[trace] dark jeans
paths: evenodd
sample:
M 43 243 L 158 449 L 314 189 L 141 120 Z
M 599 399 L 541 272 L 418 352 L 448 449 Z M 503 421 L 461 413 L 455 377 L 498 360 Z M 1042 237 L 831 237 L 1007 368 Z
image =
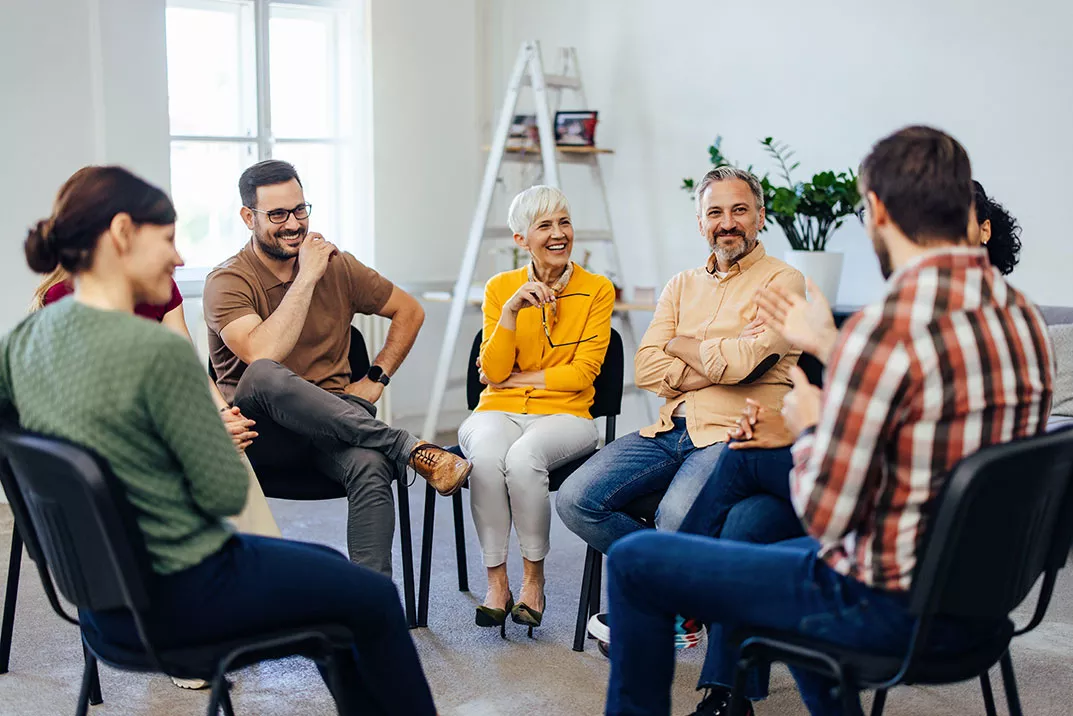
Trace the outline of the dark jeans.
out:
M 316 623 L 337 623 L 349 628 L 354 637 L 354 648 L 335 655 L 344 671 L 338 696 L 343 714 L 435 714 L 433 701 L 407 627 L 396 590 L 390 578 L 350 563 L 344 556 L 325 546 L 236 534 L 219 551 L 194 567 L 169 575 L 158 575 L 150 582 L 150 610 L 147 627 L 157 647 L 177 647 L 258 634 L 292 626 Z M 122 646 L 141 648 L 132 620 L 126 611 L 81 612 L 80 617 L 86 632 Z
M 906 650 L 914 622 L 904 594 L 873 589 L 856 580 L 833 572 L 817 555 L 817 543 L 808 537 L 768 546 L 690 535 L 645 531 L 624 537 L 612 547 L 608 562 L 612 665 L 606 712 L 611 716 L 669 714 L 674 665 L 674 615 L 685 614 L 732 629 L 743 626 L 779 629 L 825 640 L 831 643 L 894 655 Z M 998 626 L 936 620 L 928 647 L 933 651 L 964 651 L 993 633 Z M 805 671 L 793 669 L 802 697 L 813 716 L 842 714 L 841 704 L 830 695 L 834 682 Z M 730 686 L 730 671 L 718 682 Z M 759 694 L 746 692 L 753 699 Z
M 724 450 L 711 477 L 705 485 L 680 528 L 680 532 L 759 544 L 768 544 L 804 536 L 803 527 L 790 502 L 789 489 L 789 473 L 793 463 L 790 447 L 774 449 Z M 730 686 L 737 657 L 736 650 L 728 648 L 725 643 L 723 625 L 709 622 L 707 654 L 698 682 L 698 688 L 720 685 Z M 767 696 L 769 667 L 765 665 L 753 670 L 748 677 L 748 693 L 752 699 Z
M 353 396 L 332 394 L 310 383 L 275 361 L 259 360 L 248 366 L 236 388 L 234 402 L 246 416 L 256 421 L 255 429 L 259 434 L 246 452 L 256 472 L 265 468 L 293 470 L 296 481 L 313 469 L 345 487 L 348 501 L 347 543 L 351 561 L 387 575 L 391 575 L 391 547 L 395 525 L 395 511 L 392 484 L 418 440 L 408 432 L 391 427 L 375 418 L 376 406 Z

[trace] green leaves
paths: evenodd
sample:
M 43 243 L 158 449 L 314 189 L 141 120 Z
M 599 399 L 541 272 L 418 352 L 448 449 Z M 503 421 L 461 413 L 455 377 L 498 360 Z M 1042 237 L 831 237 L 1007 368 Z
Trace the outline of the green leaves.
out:
M 796 250 L 822 251 L 834 230 L 841 226 L 845 217 L 853 213 L 860 198 L 857 186 L 857 177 L 851 169 L 842 172 L 826 171 L 818 172 L 807 182 L 795 182 L 792 175 L 801 163 L 794 160 L 795 152 L 790 146 L 771 137 L 766 137 L 759 142 L 778 166 L 783 185 L 777 187 L 766 173 L 760 180 L 765 198 L 765 208 L 769 220 L 774 220 L 783 230 L 792 248 Z M 718 135 L 708 150 L 712 166 L 737 165 L 728 160 L 721 150 L 722 137 Z M 681 188 L 692 193 L 695 187 L 694 179 L 685 178 Z

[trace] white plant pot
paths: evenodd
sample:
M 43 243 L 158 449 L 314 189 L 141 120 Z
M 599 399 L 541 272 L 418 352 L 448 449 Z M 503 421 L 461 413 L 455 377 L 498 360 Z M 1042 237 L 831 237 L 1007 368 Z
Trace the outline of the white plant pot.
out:
M 836 304 L 843 260 L 843 253 L 820 251 L 808 251 L 788 250 L 784 257 L 787 264 L 791 265 L 811 280 L 820 290 L 832 306 Z

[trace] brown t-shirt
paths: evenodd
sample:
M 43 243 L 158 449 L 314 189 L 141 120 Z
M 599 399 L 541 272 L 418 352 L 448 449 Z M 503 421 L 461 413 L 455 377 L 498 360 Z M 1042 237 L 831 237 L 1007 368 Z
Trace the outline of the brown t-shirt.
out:
M 342 393 L 350 381 L 349 353 L 350 343 L 349 327 L 355 313 L 375 314 L 385 305 L 393 289 L 392 283 L 349 253 L 341 252 L 330 261 L 324 275 L 315 286 L 305 324 L 294 349 L 281 363 L 296 374 L 329 392 Z M 251 241 L 237 254 L 214 269 L 206 279 L 203 298 L 204 312 L 208 329 L 210 359 L 217 376 L 217 384 L 225 398 L 231 401 L 238 382 L 246 367 L 223 342 L 220 333 L 230 322 L 253 313 L 265 320 L 278 308 L 297 273 L 297 265 L 290 281 L 281 282 L 256 255 Z

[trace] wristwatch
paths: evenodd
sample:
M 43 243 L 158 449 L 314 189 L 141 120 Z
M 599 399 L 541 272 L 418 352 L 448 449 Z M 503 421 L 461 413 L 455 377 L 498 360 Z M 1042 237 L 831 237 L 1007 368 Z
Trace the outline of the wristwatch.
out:
M 385 386 L 387 386 L 390 382 L 390 378 L 380 366 L 376 365 L 372 365 L 367 372 L 366 377 L 374 382 L 378 382 Z

